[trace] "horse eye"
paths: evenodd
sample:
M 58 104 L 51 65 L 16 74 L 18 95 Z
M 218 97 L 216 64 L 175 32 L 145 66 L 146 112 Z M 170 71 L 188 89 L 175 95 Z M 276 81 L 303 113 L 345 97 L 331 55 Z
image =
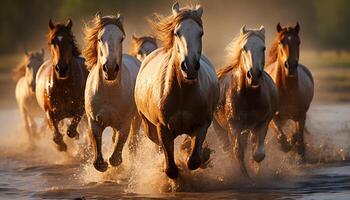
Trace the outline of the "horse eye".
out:
M 246 51 L 247 51 L 247 50 L 246 46 L 243 46 L 243 50 Z
M 266 47 L 263 47 L 263 51 L 267 50 L 266 49 Z
M 102 42 L 101 38 L 98 38 L 98 42 Z
M 200 31 L 200 33 L 201 38 L 204 34 L 203 30 L 201 33 Z

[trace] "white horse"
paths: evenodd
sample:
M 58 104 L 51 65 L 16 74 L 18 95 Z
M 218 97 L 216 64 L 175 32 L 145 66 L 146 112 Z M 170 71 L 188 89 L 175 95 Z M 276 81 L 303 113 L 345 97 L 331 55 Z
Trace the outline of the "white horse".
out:
M 95 152 L 94 167 L 99 171 L 103 172 L 107 170 L 108 164 L 104 159 L 101 151 L 102 141 L 102 133 L 106 127 L 111 127 L 115 133 L 118 132 L 118 138 L 115 144 L 114 151 L 108 162 L 113 166 L 119 166 L 122 162 L 122 153 L 123 147 L 129 135 L 130 137 L 129 147 L 133 147 L 135 142 L 135 138 L 140 126 L 140 122 L 134 101 L 134 89 L 136 77 L 140 66 L 140 61 L 131 56 L 123 54 L 122 45 L 125 35 L 122 23 L 123 19 L 119 14 L 116 16 L 106 16 L 104 17 L 96 16 L 93 22 L 93 26 L 86 28 L 86 41 L 87 45 L 83 52 L 86 59 L 88 68 L 91 70 L 87 80 L 85 95 L 85 107 L 88 120 L 90 135 Z
M 17 101 L 21 115 L 22 120 L 26 131 L 30 140 L 36 137 L 39 131 L 37 129 L 37 125 L 34 119 L 38 117 L 42 118 L 45 116 L 43 111 L 40 108 L 37 102 L 35 94 L 35 89 L 36 83 L 35 78 L 38 70 L 43 63 L 44 55 L 44 51 L 42 48 L 41 52 L 25 52 L 24 61 L 15 69 L 14 74 L 18 80 L 15 91 Z
M 142 64 L 140 71 L 137 77 L 135 89 L 135 99 L 137 107 L 144 125 L 145 132 L 149 138 L 155 143 L 161 146 L 164 151 L 165 161 L 165 171 L 168 177 L 173 179 L 178 176 L 178 169 L 174 160 L 174 139 L 181 134 L 186 134 L 191 136 L 191 151 L 187 163 L 188 168 L 192 170 L 196 169 L 202 164 L 203 158 L 202 145 L 205 139 L 208 127 L 210 126 L 219 96 L 219 86 L 217 77 L 213 65 L 202 54 L 202 40 L 203 30 L 201 17 L 204 10 L 199 6 L 193 9 L 188 8 L 180 9 L 178 2 L 171 7 L 173 14 L 167 17 L 161 18 L 153 24 L 157 32 L 159 38 L 163 43 L 163 48 L 156 50 L 146 57 Z
M 156 38 L 149 36 L 144 36 L 138 37 L 134 34 L 132 37 L 130 55 L 135 57 L 141 61 L 141 62 L 143 61 L 145 57 L 158 48 Z

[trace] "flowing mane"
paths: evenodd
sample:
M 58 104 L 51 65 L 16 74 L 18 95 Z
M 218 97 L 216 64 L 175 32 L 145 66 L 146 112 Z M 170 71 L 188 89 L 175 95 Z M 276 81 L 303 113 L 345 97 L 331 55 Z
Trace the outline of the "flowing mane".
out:
M 261 38 L 265 39 L 265 36 L 258 31 L 252 30 L 248 30 L 247 33 L 243 34 L 240 33 L 237 37 L 232 40 L 226 48 L 227 53 L 228 51 L 227 58 L 227 63 L 225 67 L 220 68 L 217 72 L 218 77 L 220 78 L 235 68 L 239 66 L 242 49 L 242 43 L 245 43 L 248 38 L 252 35 L 255 35 Z
M 137 38 L 135 35 L 132 40 L 131 49 L 130 51 L 130 55 L 136 57 L 139 52 L 139 51 L 142 47 L 143 44 L 147 42 L 148 42 L 152 43 L 156 45 L 157 44 L 156 39 L 156 38 L 149 36 L 145 36 Z
M 43 63 L 43 54 L 39 52 L 29 52 L 28 55 L 23 56 L 23 60 L 20 63 L 16 68 L 12 70 L 12 76 L 14 80 L 18 80 L 25 75 L 26 70 L 26 66 L 28 65 L 30 59 L 36 59 Z
M 71 42 L 73 46 L 72 51 L 73 51 L 73 55 L 74 57 L 78 57 L 82 54 L 81 53 L 76 43 L 76 40 L 71 30 L 68 28 L 63 24 L 59 24 L 55 25 L 55 28 L 51 29 L 49 29 L 49 31 L 47 35 L 48 43 L 50 45 L 53 39 L 58 35 L 62 33 L 63 33 L 67 34 L 70 39 Z
M 289 35 L 289 34 L 298 36 L 298 33 L 296 33 L 293 27 L 291 27 L 287 26 L 289 27 L 284 27 L 280 32 L 276 32 L 276 35 L 271 45 L 271 47 L 269 51 L 268 61 L 266 64 L 266 66 L 268 66 L 273 63 L 276 62 L 278 55 L 278 45 L 280 41 L 284 35 Z
M 121 20 L 115 16 L 107 16 L 101 17 L 97 14 L 92 21 L 92 24 L 89 28 L 88 24 L 86 25 L 84 30 L 85 36 L 85 42 L 86 46 L 83 50 L 83 54 L 86 60 L 87 69 L 90 71 L 97 62 L 98 56 L 97 47 L 98 39 L 98 35 L 99 31 L 103 29 L 106 25 L 112 24 L 116 25 L 125 35 L 125 33 Z
M 173 47 L 174 39 L 173 33 L 175 28 L 179 23 L 185 19 L 192 19 L 196 22 L 202 27 L 202 21 L 200 17 L 194 12 L 196 11 L 189 8 L 184 8 L 179 11 L 179 13 L 175 16 L 172 14 L 166 17 L 163 16 L 159 14 L 155 13 L 155 19 L 153 20 L 148 20 L 155 32 L 156 37 L 162 42 L 164 50 L 167 51 Z

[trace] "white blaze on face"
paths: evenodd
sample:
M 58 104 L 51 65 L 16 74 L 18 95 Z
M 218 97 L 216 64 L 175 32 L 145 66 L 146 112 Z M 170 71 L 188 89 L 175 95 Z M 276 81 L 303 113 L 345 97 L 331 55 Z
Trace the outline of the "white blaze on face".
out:
M 98 37 L 98 62 L 102 65 L 110 63 L 114 65 L 114 66 L 105 66 L 108 68 L 115 67 L 115 64 L 121 65 L 122 55 L 122 42 L 124 38 L 124 34 L 123 33 L 116 25 L 110 24 L 111 25 L 107 25 L 99 32 Z M 113 69 L 108 69 L 111 70 L 115 70 Z
M 252 34 L 252 35 L 248 37 L 242 45 L 243 50 L 242 53 L 244 64 L 246 68 L 247 72 L 250 68 L 261 70 L 263 70 L 263 69 L 265 62 L 265 43 L 263 39 L 258 36 L 254 34 Z
M 61 42 L 63 38 L 63 36 L 57 36 L 58 41 Z

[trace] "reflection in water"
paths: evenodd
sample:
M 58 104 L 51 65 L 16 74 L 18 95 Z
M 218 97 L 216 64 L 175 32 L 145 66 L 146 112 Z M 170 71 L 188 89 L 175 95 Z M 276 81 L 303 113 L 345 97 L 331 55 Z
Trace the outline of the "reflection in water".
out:
M 280 151 L 271 130 L 268 134 L 267 139 L 266 159 L 259 165 L 251 161 L 249 153 L 246 158 L 251 176 L 250 180 L 242 177 L 236 162 L 229 153 L 224 153 L 214 134 L 213 129 L 209 131 L 207 138 L 209 145 L 215 152 L 211 158 L 211 167 L 190 172 L 183 163 L 185 158 L 179 152 L 176 156 L 181 172 L 180 177 L 175 181 L 169 180 L 161 170 L 163 156 L 158 152 L 158 148 L 145 138 L 141 138 L 141 143 L 136 157 L 131 158 L 127 151 L 123 152 L 125 163 L 117 168 L 111 168 L 105 173 L 97 172 L 92 165 L 92 160 L 87 142 L 82 136 L 79 141 L 66 138 L 70 148 L 67 154 L 58 152 L 52 144 L 50 132 L 44 133 L 34 147 L 28 147 L 26 136 L 19 127 L 18 111 L 3 111 L 0 115 L 0 121 L 2 129 L 0 144 L 0 199 L 23 198 L 27 199 L 50 198 L 78 198 L 83 197 L 89 198 L 108 199 L 117 197 L 136 198 L 155 198 L 178 199 L 185 197 L 189 199 L 207 198 L 228 199 L 293 199 L 297 198 L 308 199 L 318 198 L 345 199 L 350 195 L 350 162 L 345 161 L 349 156 L 349 125 L 350 119 L 346 118 L 350 108 L 343 106 L 314 106 L 310 112 L 308 123 L 310 134 L 306 135 L 308 146 L 307 158 L 313 163 L 301 165 L 298 156 L 293 153 L 284 154 Z M 106 131 L 110 134 L 104 134 L 104 152 L 110 156 L 111 138 L 111 130 Z M 179 138 L 175 141 L 179 144 L 183 138 Z

